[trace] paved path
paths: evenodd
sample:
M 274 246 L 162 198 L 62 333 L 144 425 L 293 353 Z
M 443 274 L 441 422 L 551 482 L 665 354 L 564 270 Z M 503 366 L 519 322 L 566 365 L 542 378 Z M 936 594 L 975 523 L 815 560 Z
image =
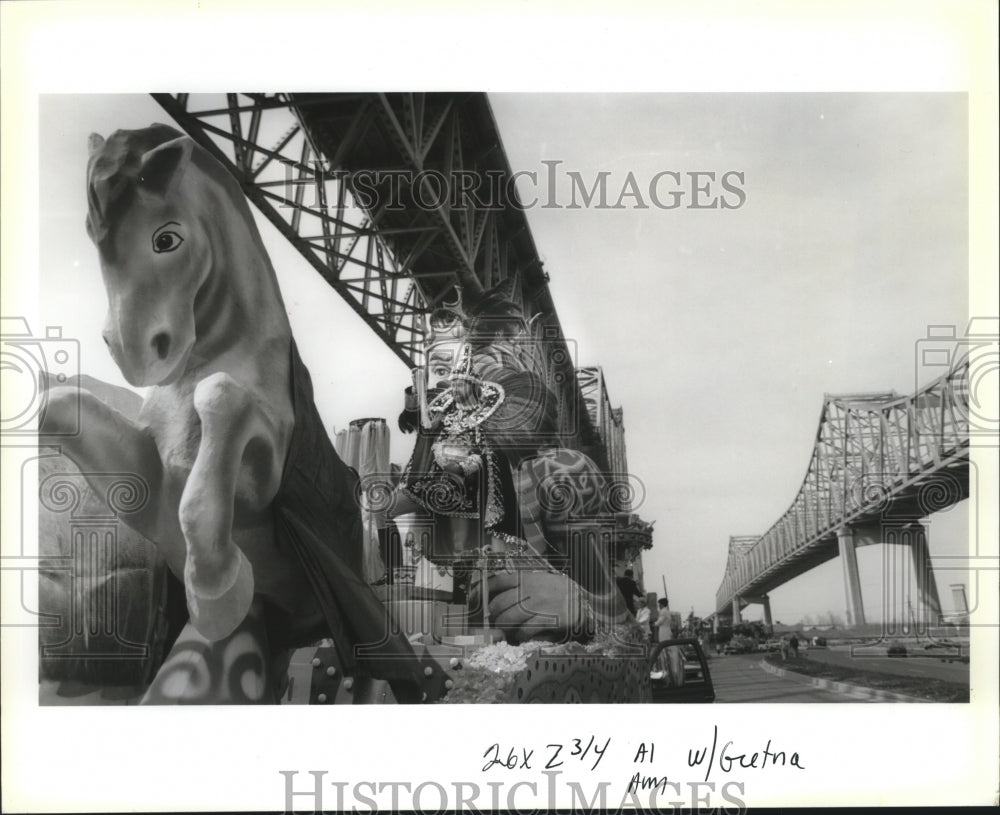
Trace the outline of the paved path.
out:
M 868 702 L 872 700 L 814 687 L 805 678 L 776 676 L 765 671 L 760 665 L 764 654 L 748 654 L 713 657 L 708 663 L 716 693 L 716 703 L 773 703 L 848 702 L 853 703 Z

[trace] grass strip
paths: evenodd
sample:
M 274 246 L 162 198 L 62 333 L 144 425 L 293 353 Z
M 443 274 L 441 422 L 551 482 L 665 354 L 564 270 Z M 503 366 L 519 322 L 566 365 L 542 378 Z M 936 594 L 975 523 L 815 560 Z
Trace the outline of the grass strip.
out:
M 810 660 L 804 655 L 793 661 L 783 661 L 778 655 L 767 655 L 765 659 L 767 663 L 781 669 L 806 676 L 847 683 L 863 687 L 903 694 L 936 702 L 969 702 L 969 688 L 964 685 L 934 678 L 922 678 L 901 676 L 857 669 Z

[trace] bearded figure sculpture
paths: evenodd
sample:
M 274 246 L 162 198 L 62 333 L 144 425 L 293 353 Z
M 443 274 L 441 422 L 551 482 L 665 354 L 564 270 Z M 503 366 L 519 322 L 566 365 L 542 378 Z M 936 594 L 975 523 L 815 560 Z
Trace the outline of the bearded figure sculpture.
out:
M 608 565 L 607 542 L 596 534 L 572 536 L 566 521 L 588 518 L 596 523 L 608 516 L 604 476 L 585 454 L 559 446 L 558 402 L 536 357 L 531 328 L 513 299 L 509 280 L 468 303 L 461 292 L 429 315 L 425 344 L 426 368 L 416 370 L 399 423 L 404 432 L 418 431 L 414 451 L 399 484 L 393 514 L 402 539 L 412 538 L 414 528 L 434 530 L 419 553 L 443 569 L 449 569 L 468 596 L 471 618 L 501 631 L 509 642 L 585 640 L 629 619 Z

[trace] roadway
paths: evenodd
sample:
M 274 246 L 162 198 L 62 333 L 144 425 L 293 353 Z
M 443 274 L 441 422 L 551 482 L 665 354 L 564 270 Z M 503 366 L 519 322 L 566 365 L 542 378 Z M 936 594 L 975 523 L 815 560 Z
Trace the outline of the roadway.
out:
M 709 667 L 716 693 L 716 703 L 804 703 L 819 702 L 828 703 L 849 702 L 853 703 L 868 702 L 872 700 L 814 687 L 809 683 L 808 679 L 789 676 L 777 676 L 766 671 L 760 666 L 764 653 L 710 657 Z

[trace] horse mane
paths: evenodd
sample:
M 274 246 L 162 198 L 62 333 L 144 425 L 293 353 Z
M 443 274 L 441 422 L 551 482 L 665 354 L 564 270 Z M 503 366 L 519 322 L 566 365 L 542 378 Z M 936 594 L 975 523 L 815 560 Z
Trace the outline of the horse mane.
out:
M 159 123 L 137 130 L 117 130 L 98 148 L 90 156 L 87 173 L 87 190 L 88 204 L 87 231 L 99 248 L 107 250 L 108 239 L 114 224 L 131 202 L 140 181 L 139 171 L 143 156 L 150 150 L 185 134 L 172 127 Z

